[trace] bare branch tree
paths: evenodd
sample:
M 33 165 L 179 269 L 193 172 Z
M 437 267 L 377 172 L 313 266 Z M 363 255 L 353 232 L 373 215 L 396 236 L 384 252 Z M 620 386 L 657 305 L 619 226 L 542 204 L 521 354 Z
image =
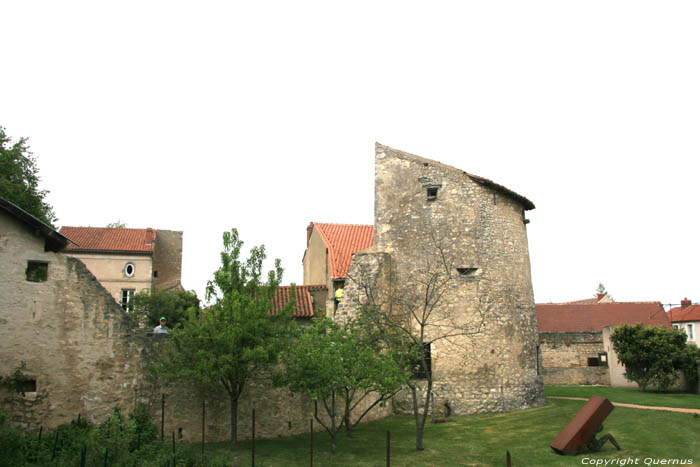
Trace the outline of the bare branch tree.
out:
M 348 299 L 354 300 L 356 319 L 371 330 L 372 334 L 399 359 L 399 365 L 404 371 L 405 383 L 410 391 L 416 426 L 416 450 L 423 450 L 423 435 L 433 396 L 434 377 L 431 365 L 430 346 L 437 345 L 459 348 L 467 355 L 469 348 L 475 344 L 473 340 L 482 330 L 485 315 L 491 303 L 484 295 L 477 293 L 477 303 L 472 303 L 467 307 L 474 312 L 465 313 L 465 302 L 455 292 L 462 281 L 481 281 L 480 277 L 467 277 L 460 272 L 458 260 L 449 245 L 448 230 L 428 226 L 426 239 L 411 252 L 412 267 L 400 267 L 393 255 L 371 249 L 356 256 L 349 274 L 350 288 Z

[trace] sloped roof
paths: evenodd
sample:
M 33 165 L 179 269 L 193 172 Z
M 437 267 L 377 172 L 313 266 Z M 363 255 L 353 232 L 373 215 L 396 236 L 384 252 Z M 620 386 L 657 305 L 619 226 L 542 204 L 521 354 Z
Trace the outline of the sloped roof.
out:
M 536 304 L 536 309 L 540 333 L 547 332 L 599 332 L 604 327 L 610 325 L 615 326 L 623 324 L 635 324 L 640 323 L 645 326 L 656 326 L 671 327 L 670 322 L 660 302 L 615 302 L 611 303 L 583 304 Z
M 696 321 L 700 321 L 700 305 L 692 305 L 683 309 L 679 307 L 669 310 L 668 315 L 670 321 L 674 323 L 679 322 Z
M 71 243 L 71 239 L 56 231 L 53 228 L 26 211 L 15 204 L 3 198 L 0 198 L 0 208 L 27 226 L 39 236 L 43 237 L 45 241 L 45 247 L 46 251 L 52 251 L 56 252 L 61 250 Z
M 156 231 L 150 228 L 144 229 L 120 228 L 86 227 L 73 227 L 67 226 L 60 229 L 60 233 L 77 243 L 79 246 L 69 245 L 67 249 L 71 251 L 119 252 L 142 253 L 152 253 L 154 250 L 154 244 L 156 237 Z
M 332 224 L 316 223 L 312 222 L 310 225 L 316 228 L 328 249 L 330 275 L 332 279 L 345 279 L 347 276 L 352 259 L 352 255 L 358 251 L 366 249 L 373 245 L 374 235 L 374 226 L 368 225 Z
M 379 143 L 375 143 L 375 150 L 391 154 L 395 156 L 417 160 L 424 163 L 431 164 L 445 168 L 449 170 L 456 171 L 471 179 L 475 182 L 501 193 L 517 201 L 522 204 L 525 210 L 530 210 L 535 209 L 534 203 L 523 196 L 513 191 L 486 178 L 468 173 L 460 169 L 446 164 L 409 153 L 386 146 Z
M 314 316 L 313 301 L 310 291 L 326 290 L 326 285 L 296 285 L 296 308 L 292 315 L 297 318 L 309 318 Z M 276 291 L 273 303 L 273 313 L 277 313 L 291 300 L 291 286 L 279 286 Z

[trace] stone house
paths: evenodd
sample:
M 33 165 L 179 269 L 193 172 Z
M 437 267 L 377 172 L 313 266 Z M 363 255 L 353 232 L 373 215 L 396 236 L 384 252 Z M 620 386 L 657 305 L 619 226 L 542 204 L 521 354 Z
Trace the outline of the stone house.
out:
M 40 426 L 53 427 L 88 413 L 94 420 L 104 420 L 116 405 L 127 411 L 133 405 L 135 388 L 141 379 L 139 364 L 140 346 L 138 338 L 132 339 L 137 326 L 79 259 L 64 255 L 61 251 L 71 243 L 69 239 L 10 202 L 0 199 L 0 337 L 0 374 L 8 374 L 23 362 L 27 363 L 24 372 L 28 377 L 24 397 L 17 398 L 4 394 L 3 409 L 8 410 L 11 424 L 29 430 L 38 430 Z
M 616 326 L 623 324 L 633 324 L 640 323 L 646 326 L 656 326 L 671 327 L 662 305 L 658 302 L 610 302 L 598 300 L 593 303 L 581 301 L 562 303 L 537 304 L 536 309 L 539 328 L 541 364 L 544 383 L 554 385 L 579 384 L 602 384 L 620 386 L 627 386 L 631 384 L 622 377 L 624 370 L 618 363 L 610 342 L 609 336 Z
M 153 288 L 168 289 L 181 286 L 182 238 L 184 232 L 167 230 L 119 228 L 80 227 L 65 226 L 60 229 L 60 233 L 73 241 L 67 247 L 67 254 L 80 259 L 125 310 L 129 310 L 134 294 L 141 292 L 150 292 Z
M 353 255 L 357 252 L 371 246 L 374 240 L 374 226 L 360 225 L 317 223 L 311 222 L 307 228 L 307 246 L 303 257 L 304 285 L 319 284 L 325 286 L 325 295 L 318 294 L 317 307 L 324 310 L 330 310 L 330 317 L 338 306 L 335 299 L 336 291 L 344 288 Z
M 542 378 L 538 373 L 538 333 L 531 279 L 525 212 L 534 208 L 534 204 L 522 196 L 489 180 L 437 162 L 377 144 L 375 154 L 375 217 L 373 246 L 355 253 L 344 286 L 344 295 L 335 316 L 337 320 L 351 319 L 360 305 L 369 301 L 366 283 L 372 283 L 372 295 L 384 297 L 379 305 L 388 313 L 394 313 L 399 295 L 406 297 L 418 291 L 420 279 L 438 268 L 444 268 L 444 294 L 434 308 L 434 318 L 426 328 L 424 353 L 429 360 L 434 383 L 433 389 L 436 403 L 448 405 L 457 414 L 520 409 L 538 406 L 544 403 Z M 443 339 L 444 325 L 474 331 L 451 339 Z M 405 411 L 410 405 L 403 395 L 393 400 L 395 411 Z
M 700 305 L 696 304 L 692 304 L 692 301 L 686 298 L 681 301 L 681 306 L 668 310 L 668 316 L 670 321 L 675 328 L 684 330 L 687 336 L 687 343 L 698 346 L 700 343 L 700 338 L 698 335 L 698 331 L 700 328 Z

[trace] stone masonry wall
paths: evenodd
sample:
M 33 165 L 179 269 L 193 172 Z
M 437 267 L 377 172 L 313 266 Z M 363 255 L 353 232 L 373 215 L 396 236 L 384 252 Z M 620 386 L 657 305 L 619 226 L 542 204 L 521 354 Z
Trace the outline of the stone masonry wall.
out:
M 604 351 L 602 332 L 571 332 L 569 333 L 540 333 L 540 345 L 542 358 L 543 376 L 545 384 L 559 385 L 576 384 L 610 384 L 610 374 L 607 366 L 588 366 L 588 357 L 598 358 L 598 353 Z
M 135 322 L 125 314 L 109 293 L 101 286 L 80 260 L 58 253 L 44 251 L 44 239 L 35 236 L 20 222 L 2 213 L 0 217 L 0 303 L 0 374 L 8 374 L 22 362 L 26 362 L 26 374 L 36 381 L 36 392 L 27 393 L 25 397 L 2 393 L 3 407 L 11 412 L 11 424 L 29 430 L 38 430 L 40 426 L 53 427 L 70 421 L 80 414 L 96 421 L 104 420 L 116 405 L 127 411 L 133 407 L 134 389 L 139 383 L 139 345 L 130 338 L 136 329 Z M 48 262 L 47 280 L 43 282 L 28 282 L 25 273 L 28 261 Z
M 510 410 L 538 406 L 544 403 L 542 379 L 537 373 L 537 355 L 538 333 L 531 282 L 529 256 L 522 204 L 514 199 L 479 183 L 460 170 L 377 144 L 375 176 L 375 241 L 373 247 L 355 255 L 349 274 L 350 280 L 338 313 L 339 319 L 349 319 L 364 292 L 351 280 L 375 265 L 380 291 L 394 297 L 409 297 L 421 288 L 421 282 L 438 266 L 450 271 L 445 293 L 426 330 L 426 341 L 436 340 L 431 347 L 436 403 L 448 403 L 455 413 L 465 413 Z M 471 335 L 447 339 L 438 339 L 446 333 L 441 325 L 459 327 Z M 393 402 L 398 409 L 411 405 L 399 396 Z M 437 187 L 437 196 L 432 201 L 427 190 Z
M 193 442 L 201 440 L 202 400 L 207 400 L 206 440 L 225 441 L 230 437 L 230 407 L 228 395 L 218 388 L 204 392 L 188 384 L 162 385 L 149 374 L 148 367 L 163 347 L 155 344 L 163 343 L 169 337 L 154 335 L 138 327 L 134 320 L 119 306 L 81 261 L 61 253 L 45 252 L 43 239 L 34 236 L 23 224 L 0 212 L 0 329 L 0 374 L 10 374 L 22 361 L 26 362 L 25 374 L 36 381 L 37 390 L 21 396 L 3 390 L 0 394 L 0 407 L 9 413 L 11 426 L 35 432 L 42 428 L 52 428 L 80 417 L 99 424 L 110 416 L 114 407 L 119 407 L 123 414 L 131 413 L 137 402 L 148 404 L 154 423 L 160 424 L 162 394 L 166 396 L 165 433 L 174 432 L 180 440 Z M 254 380 L 246 389 L 239 404 L 239 438 L 250 437 L 252 407 L 256 408 L 256 436 L 264 438 L 306 432 L 314 407 L 309 399 L 290 395 L 286 389 L 273 389 L 266 378 Z M 27 282 L 25 271 L 29 260 L 48 262 L 48 276 L 45 282 Z M 392 413 L 391 404 L 373 409 L 366 420 L 384 417 Z

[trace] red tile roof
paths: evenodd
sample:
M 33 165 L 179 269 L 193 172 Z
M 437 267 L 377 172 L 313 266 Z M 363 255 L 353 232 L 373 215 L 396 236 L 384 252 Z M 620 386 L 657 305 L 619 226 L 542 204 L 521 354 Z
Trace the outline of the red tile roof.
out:
M 296 285 L 296 308 L 292 315 L 297 318 L 309 318 L 314 316 L 313 300 L 310 291 L 326 290 L 326 285 Z M 291 286 L 280 286 L 276 291 L 273 304 L 273 313 L 277 313 L 291 300 Z
M 154 244 L 156 237 L 156 231 L 150 228 L 144 229 L 118 228 L 84 227 L 61 227 L 60 233 L 79 245 L 68 245 L 67 249 L 73 251 L 96 251 L 150 253 L 154 252 Z
M 328 249 L 330 274 L 332 279 L 343 279 L 347 277 L 348 272 L 352 259 L 352 255 L 357 252 L 373 245 L 374 235 L 374 226 L 367 225 L 330 224 L 316 223 L 309 224 L 316 228 Z
M 601 293 L 595 295 L 597 296 L 595 297 L 579 300 L 566 302 L 562 302 L 562 304 L 596 304 L 598 303 L 608 295 L 606 294 L 599 294 Z
M 669 319 L 660 302 L 615 302 L 613 303 L 581 304 L 537 304 L 536 309 L 539 327 L 539 332 L 598 332 L 608 325 L 632 324 L 641 323 L 645 326 L 656 326 L 671 327 Z
M 670 321 L 674 323 L 677 322 L 700 321 L 700 305 L 696 304 L 683 309 L 679 307 L 669 310 L 668 315 Z

